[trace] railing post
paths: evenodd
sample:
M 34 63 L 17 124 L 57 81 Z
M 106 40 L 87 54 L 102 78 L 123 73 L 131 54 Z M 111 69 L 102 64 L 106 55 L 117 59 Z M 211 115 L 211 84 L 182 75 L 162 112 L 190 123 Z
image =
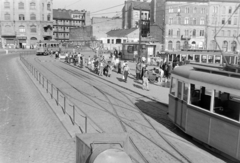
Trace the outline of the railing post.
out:
M 47 89 L 46 90 L 48 94 L 48 78 L 47 80 Z
M 66 112 L 66 97 L 64 95 L 64 107 L 63 105 L 64 109 L 64 115 Z
M 75 126 L 75 105 L 73 105 L 73 123 Z
M 51 82 L 51 97 L 53 100 L 53 84 Z
M 41 75 L 39 71 L 39 84 L 41 84 Z
M 44 76 L 42 76 L 43 81 L 42 84 L 43 89 L 44 87 Z
M 59 102 L 59 96 L 58 98 L 59 94 L 58 87 L 57 90 L 57 106 Z
M 87 133 L 87 116 L 85 116 L 85 133 Z

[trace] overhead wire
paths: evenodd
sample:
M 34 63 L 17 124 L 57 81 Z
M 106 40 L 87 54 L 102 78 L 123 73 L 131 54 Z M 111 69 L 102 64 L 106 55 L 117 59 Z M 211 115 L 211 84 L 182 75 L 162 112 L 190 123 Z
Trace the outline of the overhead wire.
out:
M 65 10 L 66 8 L 67 7 L 68 7 L 81 1 L 82 0 L 79 0 L 67 6 L 65 6 Z

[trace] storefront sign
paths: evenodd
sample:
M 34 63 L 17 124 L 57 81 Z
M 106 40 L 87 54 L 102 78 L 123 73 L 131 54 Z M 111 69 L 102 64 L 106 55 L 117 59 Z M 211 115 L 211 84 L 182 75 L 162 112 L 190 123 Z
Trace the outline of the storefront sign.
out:
M 28 38 L 24 36 L 17 36 L 17 39 L 22 40 L 26 40 Z
M 73 14 L 71 15 L 72 19 L 82 19 L 82 14 Z

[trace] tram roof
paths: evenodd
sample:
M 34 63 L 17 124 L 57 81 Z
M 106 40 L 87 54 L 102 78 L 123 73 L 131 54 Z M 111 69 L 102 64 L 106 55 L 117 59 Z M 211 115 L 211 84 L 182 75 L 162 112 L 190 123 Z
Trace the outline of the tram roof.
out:
M 191 80 L 203 83 L 219 86 L 233 89 L 240 90 L 240 74 L 223 70 L 218 67 L 210 67 L 195 65 L 183 65 L 185 66 L 180 66 L 173 70 L 172 74 Z
M 37 43 L 52 43 L 59 44 L 61 42 L 57 41 L 49 41 L 45 40 Z
M 206 55 L 222 55 L 221 52 L 217 51 L 218 52 L 210 51 L 171 51 L 173 52 L 168 52 L 166 53 L 173 54 L 187 54 L 185 55 L 190 54 L 196 54 L 201 55 L 199 54 Z M 235 56 L 238 54 L 230 53 L 222 53 L 226 56 Z

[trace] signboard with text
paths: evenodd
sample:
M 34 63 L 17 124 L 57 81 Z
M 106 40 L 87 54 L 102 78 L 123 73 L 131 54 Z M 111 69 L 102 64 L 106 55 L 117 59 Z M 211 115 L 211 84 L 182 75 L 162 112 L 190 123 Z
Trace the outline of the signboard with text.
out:
M 73 14 L 71 15 L 72 19 L 82 19 L 83 15 L 81 14 Z

